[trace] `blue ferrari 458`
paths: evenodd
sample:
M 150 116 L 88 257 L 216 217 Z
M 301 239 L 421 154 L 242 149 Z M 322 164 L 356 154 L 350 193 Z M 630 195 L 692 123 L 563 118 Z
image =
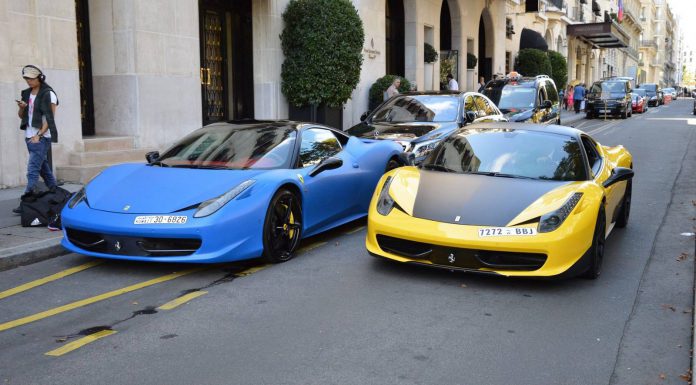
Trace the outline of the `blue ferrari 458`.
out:
M 221 123 L 210 125 L 191 133 L 162 154 L 148 154 L 148 164 L 121 164 L 105 169 L 71 199 L 62 211 L 63 246 L 71 251 L 97 257 L 147 261 L 188 262 L 226 262 L 262 257 L 273 263 L 289 260 L 301 239 L 365 216 L 376 184 L 385 171 L 403 164 L 402 147 L 394 142 L 355 138 L 328 127 L 310 123 L 253 121 L 239 124 Z

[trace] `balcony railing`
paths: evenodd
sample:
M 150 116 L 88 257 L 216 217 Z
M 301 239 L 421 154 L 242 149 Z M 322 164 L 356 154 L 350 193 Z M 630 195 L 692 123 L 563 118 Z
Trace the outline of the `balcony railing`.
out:
M 650 48 L 651 47 L 657 49 L 657 42 L 653 39 L 651 39 L 645 40 L 644 39 L 640 41 L 640 46 L 642 47 L 646 47 Z

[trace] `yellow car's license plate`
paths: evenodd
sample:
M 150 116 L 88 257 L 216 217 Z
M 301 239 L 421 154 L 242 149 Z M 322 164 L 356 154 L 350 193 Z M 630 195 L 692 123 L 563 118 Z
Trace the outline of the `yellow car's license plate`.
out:
M 532 236 L 537 234 L 537 230 L 534 228 L 508 227 L 490 227 L 486 228 L 480 228 L 478 231 L 480 237 L 507 236 Z

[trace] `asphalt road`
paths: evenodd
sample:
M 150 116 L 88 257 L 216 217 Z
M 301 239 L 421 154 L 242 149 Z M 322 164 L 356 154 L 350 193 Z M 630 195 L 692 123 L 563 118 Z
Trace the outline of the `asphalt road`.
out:
M 536 281 L 500 278 L 399 265 L 371 258 L 364 249 L 364 221 L 355 222 L 322 236 L 306 240 L 299 255 L 288 263 L 266 267 L 257 263 L 208 266 L 169 265 L 101 261 L 74 254 L 0 273 L 0 384 L 537 384 L 687 384 L 683 377 L 691 366 L 694 272 L 694 235 L 694 221 L 696 214 L 696 125 L 689 100 L 681 100 L 627 120 L 584 120 L 575 124 L 605 145 L 623 144 L 633 153 L 635 172 L 632 213 L 628 228 L 615 230 L 608 238 L 603 275 L 597 280 Z M 183 304 L 169 302 L 183 297 Z

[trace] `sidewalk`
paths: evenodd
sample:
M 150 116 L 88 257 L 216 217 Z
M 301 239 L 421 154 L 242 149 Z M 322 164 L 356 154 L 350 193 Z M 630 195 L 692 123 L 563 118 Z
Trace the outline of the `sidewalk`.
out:
M 565 126 L 570 126 L 575 123 L 585 118 L 585 112 L 577 113 L 577 115 L 574 111 L 570 111 L 564 110 L 562 111 L 561 112 L 561 124 Z
M 63 235 L 61 231 L 50 231 L 45 227 L 24 228 L 20 224 L 20 215 L 12 213 L 12 209 L 19 205 L 19 199 L 24 190 L 24 186 L 16 188 L 4 189 L 0 190 L 0 271 L 50 258 L 67 252 L 59 245 Z M 77 184 L 66 184 L 60 187 L 72 192 L 78 191 L 82 186 Z

